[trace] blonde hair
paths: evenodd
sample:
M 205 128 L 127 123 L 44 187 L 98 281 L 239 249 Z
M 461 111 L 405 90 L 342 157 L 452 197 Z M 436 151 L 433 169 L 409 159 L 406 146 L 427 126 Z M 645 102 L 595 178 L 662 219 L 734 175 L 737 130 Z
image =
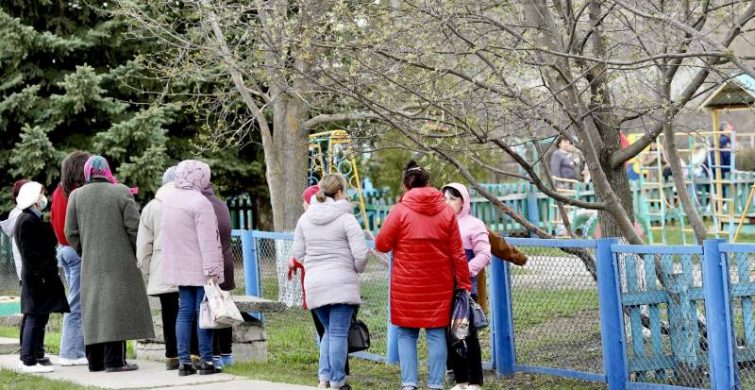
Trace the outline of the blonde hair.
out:
M 345 191 L 347 184 L 346 180 L 339 174 L 328 174 L 323 177 L 319 183 L 320 191 L 316 194 L 316 198 L 318 202 L 325 202 L 327 197 L 334 198 L 338 191 Z

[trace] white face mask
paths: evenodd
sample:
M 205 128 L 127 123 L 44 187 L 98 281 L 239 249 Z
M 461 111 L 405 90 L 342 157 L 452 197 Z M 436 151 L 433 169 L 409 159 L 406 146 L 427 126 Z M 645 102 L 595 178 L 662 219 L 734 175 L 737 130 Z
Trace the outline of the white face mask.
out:
M 40 211 L 45 210 L 48 204 L 48 200 L 45 195 L 40 195 L 39 202 L 38 200 L 39 209 Z

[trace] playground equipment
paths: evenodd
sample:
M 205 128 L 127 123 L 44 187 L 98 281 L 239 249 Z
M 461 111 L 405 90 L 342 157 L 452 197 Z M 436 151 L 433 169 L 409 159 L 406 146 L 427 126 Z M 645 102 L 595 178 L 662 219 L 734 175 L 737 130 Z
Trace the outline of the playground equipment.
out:
M 345 130 L 333 130 L 309 135 L 309 185 L 317 184 L 325 174 L 338 173 L 344 176 L 349 184 L 348 194 L 358 209 L 362 224 L 365 228 L 369 228 L 367 215 L 357 161 L 355 157 L 356 153 L 351 148 L 351 138 Z

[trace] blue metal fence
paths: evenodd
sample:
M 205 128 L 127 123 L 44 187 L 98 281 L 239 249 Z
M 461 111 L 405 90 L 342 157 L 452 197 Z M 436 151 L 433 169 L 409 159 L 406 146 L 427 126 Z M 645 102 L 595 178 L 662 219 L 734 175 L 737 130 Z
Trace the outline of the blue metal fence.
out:
M 530 255 L 530 263 L 521 269 L 495 258 L 489 270 L 490 312 L 490 356 L 493 369 L 502 376 L 523 372 L 605 383 L 612 389 L 679 389 L 702 388 L 723 389 L 742 388 L 744 382 L 750 384 L 748 363 L 755 361 L 755 319 L 752 300 L 755 296 L 755 287 L 749 271 L 755 267 L 755 245 L 736 245 L 710 239 L 701 246 L 679 246 L 673 247 L 620 245 L 615 239 L 587 240 L 549 240 L 525 238 L 509 238 L 511 243 Z M 254 249 L 256 239 L 291 241 L 292 234 L 251 231 L 233 231 L 242 240 L 247 294 L 261 295 L 260 268 Z M 537 325 L 536 319 L 528 318 L 526 311 L 543 304 L 551 304 L 556 309 L 553 313 L 581 323 L 579 327 L 570 328 L 567 321 L 549 334 L 531 334 Z M 398 362 L 396 335 L 388 317 L 384 353 L 365 357 L 389 363 Z M 572 352 L 569 337 L 580 338 L 596 356 L 586 362 L 575 362 L 583 351 L 576 347 Z M 538 281 L 533 276 L 549 271 L 548 278 Z M 532 352 L 533 347 L 549 352 L 547 357 Z M 384 278 L 385 297 L 389 296 L 387 272 Z M 555 355 L 565 356 L 565 360 L 551 359 Z M 390 309 L 381 314 L 389 317 Z

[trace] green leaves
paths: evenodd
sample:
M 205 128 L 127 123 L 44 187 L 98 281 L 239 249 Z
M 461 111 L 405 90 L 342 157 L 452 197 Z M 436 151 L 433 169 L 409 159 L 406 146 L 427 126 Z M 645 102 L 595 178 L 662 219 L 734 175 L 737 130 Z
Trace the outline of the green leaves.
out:
M 22 131 L 21 140 L 16 146 L 11 155 L 11 163 L 17 167 L 13 169 L 13 173 L 21 177 L 38 177 L 42 176 L 48 180 L 57 175 L 58 166 L 64 156 L 63 152 L 57 150 L 49 139 L 45 130 L 39 126 L 32 126 L 25 125 Z

